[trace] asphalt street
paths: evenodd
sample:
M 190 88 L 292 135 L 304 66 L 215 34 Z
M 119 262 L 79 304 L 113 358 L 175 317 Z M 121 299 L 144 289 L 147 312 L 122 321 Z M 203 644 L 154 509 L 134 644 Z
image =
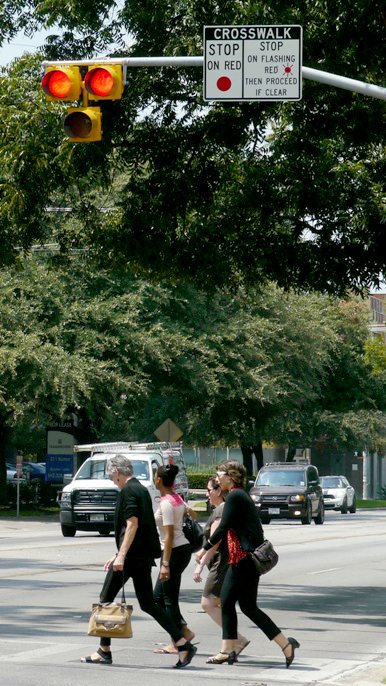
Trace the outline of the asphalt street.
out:
M 289 636 L 297 638 L 301 645 L 291 669 L 286 670 L 283 656 L 275 644 L 270 642 L 239 613 L 240 630 L 252 641 L 236 665 L 206 665 L 206 658 L 220 648 L 220 631 L 202 611 L 200 605 L 201 587 L 192 580 L 194 561 L 184 573 L 181 597 L 182 611 L 198 642 L 198 653 L 190 666 L 183 671 L 173 670 L 174 656 L 155 654 L 153 650 L 167 642 L 168 637 L 152 619 L 140 611 L 130 581 L 126 588 L 127 601 L 134 605 L 133 624 L 134 636 L 131 640 L 114 641 L 112 667 L 80 664 L 80 657 L 93 651 L 97 642 L 86 635 L 91 604 L 96 601 L 104 578 L 103 563 L 114 551 L 114 538 L 79 532 L 75 538 L 63 538 L 57 521 L 30 521 L 0 518 L 0 681 L 5 686 L 71 685 L 84 686 L 90 682 L 97 686 L 112 680 L 119 685 L 141 680 L 144 686 L 158 682 L 159 686 L 176 686 L 183 679 L 185 686 L 197 685 L 197 681 L 216 680 L 247 686 L 293 684 L 333 685 L 381 683 L 386 676 L 385 607 L 386 603 L 386 511 L 358 511 L 354 516 L 328 512 L 324 526 L 306 526 L 286 522 L 272 523 L 265 528 L 266 536 L 271 539 L 280 556 L 279 565 L 260 582 L 259 604 Z

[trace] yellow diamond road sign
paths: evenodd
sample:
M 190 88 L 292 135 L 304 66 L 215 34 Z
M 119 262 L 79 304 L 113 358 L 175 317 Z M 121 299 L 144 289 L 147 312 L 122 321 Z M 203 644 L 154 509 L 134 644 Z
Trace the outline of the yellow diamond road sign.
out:
M 168 418 L 154 431 L 155 436 L 162 442 L 174 442 L 178 440 L 183 434 L 183 432 L 172 420 Z

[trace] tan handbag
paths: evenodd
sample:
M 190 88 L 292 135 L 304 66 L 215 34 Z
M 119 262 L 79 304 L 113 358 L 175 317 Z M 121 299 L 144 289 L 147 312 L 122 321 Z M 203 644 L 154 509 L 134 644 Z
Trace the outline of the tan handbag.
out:
M 88 629 L 88 635 L 93 636 L 113 638 L 131 638 L 133 634 L 131 624 L 131 615 L 134 608 L 130 605 L 126 605 L 126 601 L 124 591 L 124 587 L 122 587 L 122 597 L 120 603 L 103 603 L 93 604 Z

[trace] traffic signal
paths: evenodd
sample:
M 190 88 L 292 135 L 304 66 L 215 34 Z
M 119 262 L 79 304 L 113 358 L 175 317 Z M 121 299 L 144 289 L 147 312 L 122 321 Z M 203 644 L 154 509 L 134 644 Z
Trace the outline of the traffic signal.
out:
M 90 66 L 84 80 L 84 86 L 88 94 L 89 100 L 113 100 L 120 99 L 124 91 L 122 65 L 111 65 L 102 64 Z
M 42 81 L 42 87 L 48 101 L 71 101 L 80 99 L 82 87 L 82 80 L 79 67 L 75 66 L 69 67 L 47 67 L 45 76 Z
M 87 107 L 83 108 L 72 108 L 68 109 L 66 117 L 64 121 L 64 129 L 69 138 L 70 142 L 91 142 L 100 141 L 102 137 L 101 118 L 101 112 L 100 107 Z

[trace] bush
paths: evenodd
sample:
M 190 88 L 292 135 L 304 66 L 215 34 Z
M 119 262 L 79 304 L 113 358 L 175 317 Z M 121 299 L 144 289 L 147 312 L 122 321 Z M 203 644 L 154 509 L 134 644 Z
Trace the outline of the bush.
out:
M 380 490 L 378 496 L 379 494 L 379 498 L 383 500 L 386 500 L 386 485 L 383 485 Z
M 208 477 L 215 474 L 215 471 L 212 471 L 205 474 L 201 473 L 188 473 L 188 483 L 190 489 L 206 489 L 208 481 Z
M 34 504 L 40 505 L 46 507 L 56 503 L 57 492 L 62 490 L 63 485 L 54 484 L 37 481 L 30 482 L 22 481 L 20 483 L 20 503 L 27 505 Z M 13 483 L 7 483 L 7 496 L 8 504 L 15 507 L 17 499 L 17 486 Z
M 35 484 L 28 483 L 23 481 L 24 482 L 20 482 L 19 488 L 20 502 L 28 505 L 37 501 L 37 489 Z M 16 506 L 17 500 L 17 485 L 12 483 L 7 483 L 7 495 L 8 503 L 13 506 Z
M 214 475 L 216 474 L 217 466 L 216 464 L 212 464 L 210 465 L 201 465 L 197 467 L 196 465 L 187 465 L 186 470 L 188 475 L 193 474 L 198 474 L 210 476 L 210 475 Z

